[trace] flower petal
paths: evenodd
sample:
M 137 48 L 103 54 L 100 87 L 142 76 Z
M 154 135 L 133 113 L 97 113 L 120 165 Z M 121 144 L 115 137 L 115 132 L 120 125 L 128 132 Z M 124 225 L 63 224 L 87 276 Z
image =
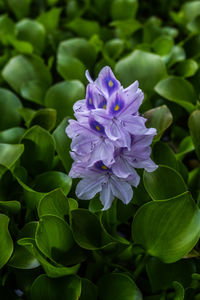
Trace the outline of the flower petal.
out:
M 106 66 L 100 72 L 96 81 L 95 80 L 95 85 L 100 89 L 107 99 L 108 96 L 109 97 L 121 87 L 121 86 L 120 82 L 116 79 L 110 67 Z
M 92 178 L 85 178 L 83 179 L 77 184 L 76 189 L 76 193 L 77 197 L 84 200 L 88 200 L 93 198 L 96 194 L 102 190 L 102 184 L 105 180 L 103 176 L 95 176 Z
M 109 182 L 108 182 L 104 184 L 101 192 L 100 193 L 100 199 L 103 206 L 104 206 L 102 210 L 106 210 L 110 208 L 112 203 L 114 199 L 113 192 L 112 194 L 111 188 Z
M 119 199 L 125 204 L 128 204 L 132 199 L 133 195 L 133 191 L 130 184 L 126 182 L 121 180 L 115 176 L 112 176 L 110 180 L 111 186 L 111 190 L 114 196 Z

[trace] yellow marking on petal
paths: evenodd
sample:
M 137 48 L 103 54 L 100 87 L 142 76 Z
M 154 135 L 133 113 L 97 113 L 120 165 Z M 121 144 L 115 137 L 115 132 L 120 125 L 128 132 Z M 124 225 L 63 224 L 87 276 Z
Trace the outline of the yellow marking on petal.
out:
M 111 87 L 114 85 L 112 80 L 110 80 L 108 84 L 110 88 Z
M 99 132 L 101 130 L 99 126 L 97 124 L 96 128 Z
M 105 110 L 107 108 L 106 104 L 104 104 L 103 107 Z
M 105 170 L 108 169 L 105 165 L 102 165 L 101 168 Z
M 118 111 L 120 107 L 119 106 L 117 103 L 114 109 L 116 111 Z
M 90 96 L 89 100 L 89 104 L 92 104 L 92 100 Z

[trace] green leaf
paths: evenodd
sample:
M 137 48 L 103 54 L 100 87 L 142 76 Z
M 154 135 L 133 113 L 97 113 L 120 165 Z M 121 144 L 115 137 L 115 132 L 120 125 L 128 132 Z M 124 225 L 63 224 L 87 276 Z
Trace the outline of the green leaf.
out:
M 159 36 L 158 38 L 153 41 L 152 46 L 156 54 L 162 56 L 166 55 L 170 53 L 174 44 L 173 39 L 172 37 L 168 36 Z
M 17 19 L 20 19 L 25 17 L 28 16 L 30 8 L 31 0 L 19 0 L 21 1 L 15 0 L 7 0 L 9 7 L 11 10 L 15 15 Z
M 17 126 L 19 125 L 21 121 L 21 117 L 19 112 L 18 110 L 23 107 L 22 106 L 21 102 L 17 96 L 15 94 L 8 90 L 3 88 L 0 88 L 0 110 L 1 114 L 0 123 L 0 131 L 6 129 Z
M 13 214 L 17 214 L 20 211 L 21 207 L 21 203 L 19 201 L 11 200 L 9 201 L 0 201 L 0 207 L 3 211 L 4 212 L 7 214 L 9 213 Z
M 0 132 L 0 143 L 15 144 L 19 143 L 19 142 L 21 138 L 24 134 L 25 133 L 25 129 L 20 127 L 14 127 Z
M 72 183 L 72 179 L 64 173 L 56 171 L 51 171 L 43 173 L 36 177 L 34 184 L 34 189 L 39 192 L 46 193 L 47 193 L 58 188 L 60 188 L 64 194 L 66 196 L 69 192 L 71 188 Z
M 187 187 L 179 173 L 173 169 L 169 167 L 160 165 L 154 172 L 150 173 L 144 171 L 144 175 L 143 177 L 145 189 L 146 189 L 150 196 L 153 200 L 163 200 L 174 197 L 183 193 L 187 191 Z
M 88 20 L 80 18 L 76 18 L 74 19 L 65 26 L 81 37 L 89 38 L 94 35 L 99 35 L 100 31 L 100 28 L 99 23 L 93 20 Z
M 107 233 L 103 228 L 99 220 L 96 215 L 90 212 L 85 209 L 76 209 L 71 212 L 71 226 L 74 238 L 78 245 L 85 249 L 92 250 L 100 249 L 113 242 L 113 241 Z
M 170 167 L 173 169 L 177 170 L 178 168 L 178 166 L 175 154 L 172 149 L 171 149 L 167 143 L 159 142 L 153 146 L 153 161 L 157 164 L 165 165 Z
M 41 14 L 40 15 L 37 20 L 43 25 L 48 33 L 52 33 L 58 26 L 60 18 L 60 15 L 62 11 L 62 9 L 57 7 L 55 7 L 48 11 L 46 11 Z
M 98 295 L 97 287 L 89 280 L 85 278 L 82 278 L 81 281 L 81 295 L 79 299 L 80 300 L 97 300 L 97 293 Z
M 72 38 L 74 39 L 69 39 L 60 43 L 58 48 L 57 57 L 57 69 L 59 74 L 65 79 L 69 80 L 74 79 L 78 79 L 83 82 L 86 83 L 85 74 L 86 68 L 93 67 L 94 63 L 95 63 L 97 54 L 93 45 L 84 38 Z
M 41 109 L 36 111 L 35 113 L 31 114 L 31 116 L 30 118 L 27 122 L 27 126 L 30 127 L 35 126 L 33 125 L 38 125 L 47 130 L 50 131 L 55 127 L 56 121 L 56 111 L 55 109 L 47 108 L 45 109 Z
M 38 261 L 25 247 L 17 245 L 14 250 L 14 252 L 10 260 L 9 261 L 9 266 L 19 269 L 32 269 L 37 268 L 40 264 Z
M 39 218 L 40 218 L 46 215 L 53 215 L 62 218 L 64 221 L 64 217 L 69 214 L 69 206 L 68 199 L 67 199 L 62 191 L 63 190 L 58 189 L 56 190 L 51 192 L 45 196 L 41 199 L 38 208 L 38 214 Z
M 200 160 L 200 112 L 199 110 L 195 110 L 190 116 L 189 119 L 188 124 L 190 132 L 195 148 L 197 156 Z
M 189 82 L 184 79 L 179 77 L 171 76 L 159 82 L 155 87 L 155 91 L 160 95 L 167 99 L 180 105 L 186 109 L 189 113 L 193 111 L 194 109 L 194 103 L 196 99 L 196 95 L 193 87 Z
M 165 290 L 169 288 L 171 288 L 173 281 L 177 281 L 181 283 L 184 287 L 188 287 L 190 285 L 191 281 L 191 276 L 195 271 L 196 270 L 194 261 L 190 259 L 183 259 L 174 263 L 169 264 L 165 264 L 158 260 L 158 259 L 153 258 L 148 261 L 148 262 L 146 266 L 148 277 L 150 281 L 151 286 L 153 293 L 155 293 L 161 290 Z
M 184 4 L 181 9 L 183 15 L 183 19 L 184 18 L 186 22 L 188 22 L 192 20 L 198 16 L 199 14 L 200 16 L 200 1 L 190 1 L 192 2 L 188 2 L 184 3 Z
M 10 257 L 13 251 L 13 242 L 9 232 L 8 229 L 9 218 L 5 215 L 4 214 L 0 214 L 0 229 L 1 227 L 0 234 L 0 269 L 6 264 Z
M 70 149 L 71 139 L 69 139 L 65 131 L 66 128 L 68 124 L 68 118 L 65 118 L 59 125 L 55 130 L 53 133 L 53 136 L 55 140 L 56 153 L 57 152 L 60 159 L 67 173 L 69 173 L 72 164 L 72 160 L 69 153 Z
M 125 274 L 121 273 L 112 273 L 104 276 L 100 279 L 98 284 L 99 290 L 99 298 L 102 300 L 108 300 L 112 299 L 123 300 L 142 300 L 142 295 L 140 291 L 134 282 L 130 277 Z
M 154 138 L 155 140 L 159 140 L 166 129 L 172 124 L 173 118 L 173 117 L 169 109 L 166 105 L 162 105 L 164 106 L 157 107 L 147 111 L 147 112 L 144 113 L 144 117 L 147 118 L 146 126 L 149 128 L 151 128 L 152 127 L 157 129 L 157 134 Z
M 14 37 L 15 33 L 15 26 L 13 21 L 6 15 L 1 15 L 0 18 L 0 41 L 5 45 L 9 44 L 10 40 Z
M 135 50 L 130 54 L 126 57 L 122 59 L 117 63 L 115 67 L 115 71 L 120 80 L 125 87 L 131 84 L 134 80 L 138 80 L 142 89 L 146 92 L 152 91 L 157 82 L 161 80 L 162 78 L 166 76 L 166 71 L 164 62 L 161 60 L 160 56 L 150 53 L 139 50 Z M 151 74 L 151 76 L 148 75 Z
M 104 47 L 104 51 L 110 58 L 115 60 L 115 59 L 119 58 L 122 53 L 124 49 L 125 45 L 123 41 L 124 40 L 119 39 L 115 38 L 117 39 L 112 39 L 107 42 Z
M 178 282 L 176 281 L 174 281 L 173 284 L 173 286 L 175 290 L 174 300 L 184 300 L 184 296 L 185 292 L 184 294 L 184 289 L 182 285 Z
M 158 258 L 165 263 L 169 263 L 176 262 L 189 252 L 190 252 L 197 242 L 200 236 L 200 212 L 193 200 L 189 192 L 187 192 L 172 199 L 161 201 L 152 201 L 142 206 L 136 213 L 132 226 L 132 235 L 134 242 L 143 246 L 147 253 Z
M 135 17 L 138 7 L 138 1 L 136 0 L 116 0 L 112 1 L 111 9 L 111 13 L 112 19 L 117 20 L 129 19 L 133 19 Z
M 0 179 L 7 169 L 11 169 L 15 164 L 22 154 L 24 150 L 24 149 L 23 145 L 19 144 L 20 145 L 4 144 L 0 144 Z
M 186 77 L 190 77 L 194 75 L 197 71 L 199 67 L 196 61 L 192 59 L 188 59 L 186 60 L 185 60 L 179 63 L 175 69 L 176 73 L 181 76 Z
M 21 140 L 21 143 L 25 144 L 24 145 L 24 151 L 23 155 L 21 159 L 22 164 L 31 174 L 35 174 L 43 172 L 48 170 L 51 169 L 53 161 L 54 153 L 54 141 L 52 137 L 49 133 L 49 132 L 37 125 L 36 125 L 27 130 Z
M 34 48 L 36 52 L 36 53 L 40 54 L 43 52 L 45 44 L 45 30 L 42 24 L 34 20 L 28 19 L 24 19 L 19 22 L 16 25 L 17 38 L 20 40 L 29 42 Z
M 63 278 L 54 279 L 48 278 L 46 275 L 42 274 L 34 281 L 32 286 L 31 289 L 31 300 L 57 300 L 59 297 L 59 300 L 67 300 L 65 299 L 75 300 L 79 299 L 81 292 L 81 281 L 78 277 L 74 276 L 62 277 Z
M 84 86 L 80 81 L 76 80 L 71 80 L 73 81 L 61 82 L 56 84 L 49 88 L 49 89 L 46 94 L 45 99 L 45 105 L 54 109 L 56 109 L 57 113 L 57 121 L 58 123 L 62 121 L 64 117 L 69 116 L 73 116 L 74 113 L 72 108 L 74 103 L 78 100 L 82 99 L 84 98 L 85 90 Z
M 188 136 L 184 138 L 179 145 L 178 152 L 176 155 L 177 159 L 183 159 L 186 154 L 191 152 L 195 149 L 191 136 Z
M 4 68 L 2 74 L 3 77 L 12 88 L 23 97 L 28 100 L 41 104 L 43 103 L 44 96 L 45 92 L 51 83 L 51 75 L 49 71 L 45 65 L 42 59 L 36 56 L 24 56 L 20 55 L 10 59 L 6 66 Z
M 71 230 L 69 226 L 66 222 L 59 218 L 55 216 L 50 215 L 46 215 L 41 218 L 37 227 L 36 232 L 35 238 L 36 244 L 40 251 L 49 258 L 54 261 L 55 261 L 59 262 L 62 258 L 62 257 L 66 256 L 69 251 L 73 246 L 74 245 L 74 241 L 72 235 Z

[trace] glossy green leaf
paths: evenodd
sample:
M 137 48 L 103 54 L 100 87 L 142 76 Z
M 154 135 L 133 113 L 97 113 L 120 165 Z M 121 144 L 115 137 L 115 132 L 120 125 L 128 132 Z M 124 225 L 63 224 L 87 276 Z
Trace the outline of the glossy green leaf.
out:
M 175 290 L 174 300 L 184 300 L 184 295 L 185 295 L 183 286 L 179 283 L 179 282 L 175 281 L 173 282 L 173 286 Z
M 200 159 L 200 112 L 199 110 L 195 110 L 190 116 L 189 119 L 188 124 L 190 131 L 191 136 L 195 147 L 196 153 L 199 159 Z
M 23 155 L 21 159 L 22 164 L 30 173 L 34 174 L 51 169 L 51 167 L 53 162 L 54 150 L 54 141 L 52 137 L 49 133 L 49 132 L 37 125 L 35 125 L 25 132 L 24 136 L 22 137 L 21 141 L 24 145 L 24 151 Z
M 52 262 L 47 258 L 44 257 L 44 256 L 38 249 L 33 238 L 20 238 L 22 239 L 18 240 L 18 244 L 26 248 L 39 262 L 43 268 L 46 273 L 48 277 L 52 278 L 56 278 L 61 277 L 68 275 L 75 274 L 78 270 L 80 266 L 81 265 L 77 265 L 66 267 L 61 265 L 54 262 Z
M 177 159 L 182 159 L 186 154 L 191 152 L 195 149 L 191 136 L 188 136 L 184 138 L 181 142 L 178 149 L 178 153 L 176 155 Z
M 164 106 L 157 107 L 150 110 L 144 113 L 144 117 L 147 118 L 146 126 L 150 128 L 152 127 L 157 129 L 157 134 L 154 139 L 157 140 L 161 137 L 165 130 L 172 124 L 173 118 L 173 117 L 169 109 L 166 105 L 162 105 Z
M 0 143 L 15 144 L 19 143 L 20 139 L 21 139 L 25 132 L 25 129 L 21 127 L 14 127 L 9 129 L 1 131 L 0 134 Z
M 38 125 L 43 128 L 49 131 L 50 131 L 55 127 L 56 121 L 56 111 L 55 109 L 47 108 L 45 109 L 41 109 L 36 111 L 35 113 L 31 114 L 31 116 L 30 118 L 27 122 L 28 127 L 31 127 L 35 125 Z
M 21 102 L 17 96 L 15 94 L 8 90 L 3 88 L 0 88 L 0 110 L 1 114 L 0 123 L 0 131 L 6 129 L 17 126 L 19 125 L 21 121 L 21 117 L 19 111 L 20 108 L 22 108 L 22 106 Z
M 100 249 L 113 242 L 113 241 L 103 228 L 99 220 L 96 216 L 96 215 L 84 209 L 76 209 L 71 212 L 71 225 L 74 238 L 78 245 L 85 249 L 92 250 Z
M 79 299 L 80 300 L 97 300 L 97 296 L 98 294 L 97 287 L 92 283 L 93 282 L 85 278 L 82 278 L 81 281 L 81 295 Z
M 97 36 L 100 32 L 100 28 L 99 23 L 93 20 L 88 20 L 80 18 L 75 18 L 77 19 L 74 19 L 70 22 L 68 23 L 66 27 L 68 28 L 78 35 L 78 36 L 86 38 L 90 38 L 92 36 L 96 34 Z
M 36 53 L 40 54 L 43 52 L 45 44 L 45 30 L 42 24 L 34 20 L 28 19 L 24 19 L 17 23 L 16 28 L 17 34 L 17 38 L 20 40 L 29 42 L 34 48 Z
M 23 145 L 19 144 L 20 145 L 5 144 L 1 143 L 0 146 L 0 177 L 2 176 L 7 169 L 11 169 L 15 164 L 22 154 L 24 150 L 24 149 Z
M 169 264 L 165 264 L 158 260 L 159 259 L 151 258 L 147 264 L 146 268 L 153 292 L 155 293 L 159 291 L 164 289 L 165 290 L 171 287 L 173 282 L 175 280 L 181 283 L 184 287 L 188 287 L 190 285 L 191 281 L 191 276 L 195 271 L 196 270 L 194 261 L 191 259 L 183 259 L 174 263 Z
M 57 113 L 57 122 L 61 122 L 65 116 L 73 116 L 74 113 L 72 108 L 74 103 L 78 100 L 83 99 L 85 95 L 85 90 L 84 86 L 80 81 L 76 80 L 71 80 L 73 81 L 61 82 L 56 84 L 49 88 L 49 89 L 46 94 L 45 99 L 45 105 L 54 109 L 56 109 Z
M 51 83 L 51 75 L 49 71 L 44 63 L 42 59 L 36 56 L 24 56 L 20 55 L 12 58 L 7 64 L 3 70 L 2 75 L 9 85 L 18 93 L 26 99 L 37 103 L 42 104 L 43 102 L 45 92 Z
M 58 217 L 50 215 L 46 215 L 41 218 L 37 227 L 35 239 L 37 246 L 41 252 L 54 261 L 60 262 L 59 261 L 63 256 L 67 255 L 67 252 L 73 247 L 74 243 L 70 227 L 67 223 Z
M 75 38 L 73 39 L 69 39 L 60 43 L 57 54 L 57 69 L 59 74 L 66 80 L 77 79 L 85 83 L 86 82 L 85 75 L 86 67 L 93 66 L 94 63 L 96 59 L 96 53 L 94 48 L 92 44 L 87 41 L 86 39 L 80 38 Z
M 155 90 L 157 93 L 165 98 L 178 104 L 185 108 L 189 113 L 193 111 L 194 109 L 194 103 L 196 99 L 196 95 L 193 87 L 189 82 L 184 79 L 179 77 L 175 77 L 171 76 L 161 81 L 155 86 Z
M 200 212 L 191 196 L 189 192 L 187 192 L 172 199 L 161 201 L 154 201 L 146 204 L 139 209 L 136 214 L 132 226 L 132 235 L 134 242 L 143 246 L 147 253 L 158 258 L 165 263 L 169 263 L 176 262 L 189 252 L 196 244 L 200 236 Z
M 177 74 L 184 77 L 190 77 L 194 75 L 197 71 L 199 67 L 196 61 L 192 59 L 189 59 L 185 60 L 181 62 L 177 65 L 176 69 L 175 69 Z
M 10 260 L 9 261 L 9 266 L 20 269 L 32 269 L 37 268 L 40 264 L 38 261 L 25 247 L 17 245 L 14 250 L 14 252 Z
M 151 173 L 144 171 L 144 176 L 143 176 L 145 188 L 153 200 L 163 200 L 174 197 L 183 193 L 187 191 L 187 187 L 183 180 L 181 176 L 178 172 L 171 168 L 163 165 L 160 165 L 155 171 Z
M 1 15 L 0 18 L 0 40 L 3 44 L 7 45 L 14 36 L 15 32 L 15 26 L 13 21 L 6 15 Z
M 183 14 L 184 19 L 185 17 L 186 22 L 190 21 L 199 15 L 200 15 L 200 1 L 190 1 L 192 2 L 187 2 L 183 5 L 181 10 Z
M 161 56 L 163 56 L 169 54 L 172 49 L 172 48 L 174 44 L 172 37 L 165 35 L 167 36 L 160 36 L 156 39 L 154 41 L 152 45 L 153 48 L 155 53 Z
M 69 214 L 69 207 L 68 200 L 64 195 L 62 191 L 63 190 L 58 189 L 58 190 L 53 191 L 48 194 L 43 198 L 40 201 L 38 208 L 38 214 L 39 218 L 46 215 L 52 215 L 57 216 L 63 219 L 64 219 L 65 216 Z
M 69 153 L 70 149 L 71 139 L 69 138 L 68 137 L 65 131 L 66 128 L 68 124 L 68 118 L 65 118 L 59 125 L 55 130 L 53 133 L 53 136 L 55 140 L 56 153 L 57 152 L 60 159 L 67 173 L 69 173 L 72 164 L 72 160 Z
M 198 16 L 190 21 L 187 25 L 187 29 L 193 33 L 195 34 L 200 33 L 200 15 L 198 15 Z
M 171 149 L 167 143 L 159 142 L 155 144 L 153 148 L 153 154 L 152 152 L 154 162 L 159 165 L 165 165 L 171 167 L 171 168 L 176 170 L 178 169 L 178 165 L 175 154 L 172 149 Z
M 69 192 L 71 188 L 72 183 L 72 179 L 67 175 L 64 173 L 56 171 L 51 171 L 43 173 L 36 177 L 34 184 L 34 189 L 39 192 L 46 193 L 47 193 L 58 188 L 60 188 L 64 194 L 65 195 L 67 195 Z
M 122 59 L 116 64 L 115 69 L 117 75 L 124 86 L 125 87 L 131 84 L 135 80 L 139 80 L 140 86 L 145 92 L 149 92 L 153 90 L 153 88 L 156 84 L 159 81 L 166 75 L 166 71 L 165 66 L 160 57 L 157 55 L 139 50 L 136 50 L 130 54 L 126 57 Z M 148 75 L 151 74 L 151 76 Z
M 116 38 L 116 39 L 109 40 L 105 45 L 104 50 L 107 55 L 111 58 L 113 59 L 117 59 L 119 56 L 120 58 L 120 56 L 123 51 L 125 47 L 123 40 L 119 39 Z
M 9 201 L 0 201 L 0 209 L 4 211 L 3 212 L 7 213 L 16 214 L 20 211 L 21 207 L 21 203 L 19 201 L 11 200 Z
M 142 300 L 142 295 L 140 291 L 134 282 L 130 277 L 125 274 L 119 273 L 112 273 L 104 276 L 100 279 L 98 284 L 99 290 L 99 298 L 102 300 L 116 299 L 121 300 Z
M 58 298 L 61 300 L 67 300 L 65 299 L 75 300 L 79 299 L 81 292 L 81 281 L 78 277 L 74 276 L 63 277 L 58 279 L 52 279 L 43 274 L 38 277 L 33 283 L 33 284 L 31 288 L 31 300 L 47 300 L 45 299 L 53 300 L 57 300 Z
M 21 1 L 15 0 L 7 0 L 9 7 L 13 13 L 14 13 L 18 20 L 19 19 L 20 19 L 27 16 L 29 13 L 30 8 L 31 0 L 19 0 Z
M 44 26 L 47 32 L 52 33 L 52 31 L 56 29 L 58 26 L 60 18 L 60 13 L 61 15 L 62 9 L 59 7 L 53 7 L 51 10 L 47 11 L 46 11 L 41 14 L 40 15 L 37 20 Z
M 138 1 L 136 0 L 116 0 L 112 2 L 111 10 L 111 14 L 112 18 L 117 20 L 124 19 L 132 19 L 134 18 L 137 11 L 138 5 Z
M 0 234 L 0 268 L 1 268 L 6 264 L 10 257 L 13 251 L 13 242 L 9 232 L 8 229 L 9 218 L 5 215 L 4 214 L 0 214 L 0 225 L 1 229 Z

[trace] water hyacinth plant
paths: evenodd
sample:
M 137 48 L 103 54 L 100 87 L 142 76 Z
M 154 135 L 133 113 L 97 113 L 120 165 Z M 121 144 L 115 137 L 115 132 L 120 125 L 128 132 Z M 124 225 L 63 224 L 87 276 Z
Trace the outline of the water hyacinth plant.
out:
M 156 128 L 146 128 L 145 124 L 146 119 L 139 114 L 138 110 L 142 102 L 144 97 L 143 93 L 139 87 L 138 80 L 125 89 L 115 77 L 110 67 L 106 66 L 100 72 L 96 81 L 92 80 L 88 71 L 86 71 L 86 76 L 89 82 L 87 86 L 86 95 L 85 99 L 77 101 L 73 107 L 75 116 L 77 120 L 69 120 L 69 124 L 65 131 L 72 140 L 71 149 L 72 149 L 71 156 L 74 161 L 69 176 L 73 178 L 83 178 L 78 184 L 76 188 L 76 193 L 78 198 L 88 200 L 93 198 L 96 194 L 100 192 L 100 199 L 103 205 L 103 210 L 109 209 L 115 197 L 121 200 L 124 204 L 128 204 L 134 195 L 131 186 L 137 187 L 139 183 L 140 178 L 135 169 L 142 168 L 149 172 L 156 171 L 157 165 L 150 159 L 151 150 L 150 146 L 156 133 Z
M 200 0 L 157 0 L 151 1 L 127 0 L 0 0 L 0 300 L 200 300 L 200 91 Z

